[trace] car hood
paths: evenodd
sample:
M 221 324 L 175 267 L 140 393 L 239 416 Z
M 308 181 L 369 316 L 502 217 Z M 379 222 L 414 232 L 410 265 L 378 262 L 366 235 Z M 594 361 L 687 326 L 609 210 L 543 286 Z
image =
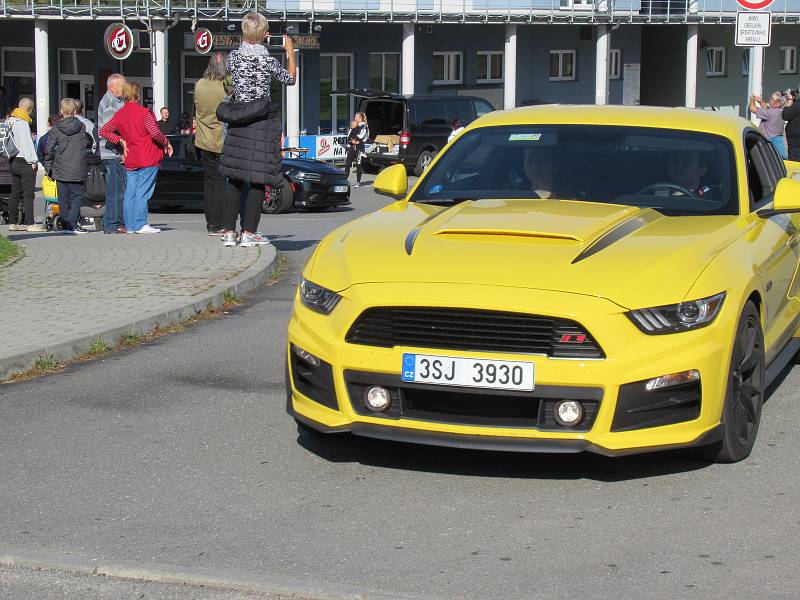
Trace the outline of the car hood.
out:
M 606 298 L 625 308 L 652 306 L 680 301 L 715 255 L 743 233 L 736 216 L 669 217 L 651 209 L 599 203 L 557 200 L 516 200 L 471 200 L 447 207 L 400 201 L 337 230 L 322 242 L 308 273 L 319 284 L 339 292 L 359 283 L 398 282 L 465 283 L 560 291 Z
M 345 176 L 343 171 L 323 162 L 310 159 L 297 158 L 293 159 L 284 158 L 282 161 L 284 170 L 295 169 L 303 171 L 338 176 L 344 178 Z

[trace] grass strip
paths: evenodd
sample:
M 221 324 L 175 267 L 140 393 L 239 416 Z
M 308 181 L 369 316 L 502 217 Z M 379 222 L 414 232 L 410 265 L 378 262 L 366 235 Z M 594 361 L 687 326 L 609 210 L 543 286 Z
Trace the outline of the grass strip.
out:
M 0 235 L 0 266 L 19 255 L 21 251 L 19 247 L 4 236 Z

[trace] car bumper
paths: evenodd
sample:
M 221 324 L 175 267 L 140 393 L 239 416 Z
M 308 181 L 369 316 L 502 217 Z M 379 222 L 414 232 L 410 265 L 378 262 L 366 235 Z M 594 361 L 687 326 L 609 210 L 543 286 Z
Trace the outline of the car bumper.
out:
M 727 380 L 726 357 L 730 356 L 733 322 L 729 323 L 723 310 L 711 327 L 675 335 L 647 336 L 639 331 L 616 304 L 600 299 L 572 294 L 472 285 L 426 284 L 422 285 L 369 284 L 350 287 L 330 316 L 319 315 L 296 302 L 289 328 L 287 393 L 289 411 L 296 419 L 324 433 L 349 432 L 361 436 L 424 444 L 515 451 L 571 453 L 585 451 L 617 455 L 706 444 L 716 441 Z M 451 306 L 453 298 L 481 298 L 481 305 L 504 311 L 531 312 L 572 319 L 587 327 L 606 352 L 606 359 L 560 359 L 543 356 L 401 347 L 387 348 L 351 344 L 344 341 L 351 324 L 368 306 L 395 306 L 399 297 L 406 306 Z M 403 352 L 514 360 L 529 360 L 535 363 L 536 387 L 526 398 L 536 404 L 530 426 L 489 418 L 470 418 L 438 412 L 406 410 L 406 395 L 424 391 L 427 397 L 457 402 L 460 396 L 473 404 L 506 402 L 503 392 L 404 383 L 400 375 Z M 575 429 L 559 427 L 548 414 L 558 399 L 576 399 L 593 410 L 590 421 Z M 371 413 L 359 400 L 359 386 L 380 385 L 389 388 L 401 409 L 393 415 Z M 648 379 L 692 369 L 700 371 L 700 381 L 697 385 L 654 393 L 644 390 Z M 294 345 L 319 358 L 324 368 L 309 378 L 306 366 L 293 350 Z
M 302 207 L 316 207 L 339 206 L 350 204 L 350 192 L 348 180 L 333 182 L 322 185 L 309 183 L 305 182 L 300 184 L 296 184 L 296 188 L 294 200 L 295 205 Z M 334 186 L 348 185 L 348 192 L 333 192 Z
M 413 167 L 416 163 L 416 159 L 412 160 L 402 148 L 397 155 L 388 154 L 370 153 L 366 154 L 362 160 L 365 164 L 374 166 L 376 168 L 382 168 L 398 164 L 403 164 L 407 167 Z

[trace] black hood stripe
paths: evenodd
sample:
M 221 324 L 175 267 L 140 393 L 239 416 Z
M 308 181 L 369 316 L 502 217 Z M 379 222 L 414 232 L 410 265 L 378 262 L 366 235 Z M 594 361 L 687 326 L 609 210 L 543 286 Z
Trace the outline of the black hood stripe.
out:
M 444 208 L 440 211 L 434 214 L 429 216 L 419 223 L 410 231 L 405 240 L 405 250 L 409 256 L 412 254 L 414 245 L 419 234 L 424 226 L 436 217 L 457 205 L 456 205 Z
M 575 264 L 607 248 L 623 238 L 657 219 L 660 216 L 655 211 L 649 211 L 643 214 L 640 214 L 623 222 L 604 234 L 574 258 L 570 263 Z

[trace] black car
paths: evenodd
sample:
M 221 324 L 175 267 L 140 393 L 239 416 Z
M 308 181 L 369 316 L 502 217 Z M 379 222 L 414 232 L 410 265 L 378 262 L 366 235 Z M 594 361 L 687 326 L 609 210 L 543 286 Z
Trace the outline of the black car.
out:
M 347 90 L 352 95 L 360 98 L 358 111 L 366 114 L 370 135 L 368 143 L 372 144 L 373 151 L 367 153 L 362 162 L 365 171 L 375 173 L 384 167 L 395 164 L 404 164 L 408 170 L 420 176 L 435 156 L 445 145 L 452 130 L 452 121 L 458 118 L 464 127 L 484 114 L 494 111 L 494 107 L 483 98 L 457 95 L 405 95 L 367 90 Z
M 320 161 L 298 158 L 283 158 L 284 181 L 282 186 L 273 190 L 269 197 L 265 197 L 261 212 L 273 214 L 288 212 L 294 205 L 313 212 L 326 210 L 331 207 L 350 204 L 350 185 L 344 172 Z M 151 205 L 174 208 L 185 206 L 195 208 L 203 208 L 203 169 L 191 136 L 187 135 L 169 136 L 174 151 L 172 157 L 165 157 L 160 168 Z

